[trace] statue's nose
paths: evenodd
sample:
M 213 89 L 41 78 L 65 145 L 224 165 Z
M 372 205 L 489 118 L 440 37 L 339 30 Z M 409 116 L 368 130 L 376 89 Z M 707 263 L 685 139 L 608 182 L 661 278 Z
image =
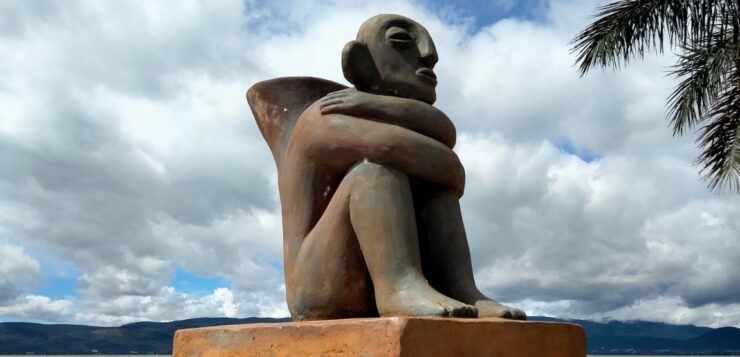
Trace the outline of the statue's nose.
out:
M 419 48 L 421 59 L 422 64 L 432 69 L 438 61 L 438 57 L 436 49 L 434 43 L 429 39 L 422 39 L 419 43 Z

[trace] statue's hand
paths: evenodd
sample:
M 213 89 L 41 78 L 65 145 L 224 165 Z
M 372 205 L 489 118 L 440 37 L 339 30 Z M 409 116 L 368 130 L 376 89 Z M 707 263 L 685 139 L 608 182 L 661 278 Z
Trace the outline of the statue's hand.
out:
M 456 131 L 454 126 L 446 115 L 431 105 L 417 100 L 386 95 L 373 94 L 352 89 L 345 89 L 328 94 L 319 101 L 319 108 L 322 115 L 337 114 L 400 126 L 429 137 L 441 142 L 450 148 L 454 147 L 456 139 Z
M 363 116 L 372 111 L 374 103 L 379 96 L 372 94 L 355 90 L 348 90 L 346 89 L 330 93 L 321 99 L 320 106 L 321 115 L 334 114 L 341 114 L 353 116 Z

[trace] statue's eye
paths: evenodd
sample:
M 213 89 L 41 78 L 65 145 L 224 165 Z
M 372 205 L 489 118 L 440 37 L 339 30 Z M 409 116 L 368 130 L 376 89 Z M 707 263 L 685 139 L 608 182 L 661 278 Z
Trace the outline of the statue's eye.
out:
M 414 40 L 411 34 L 406 30 L 399 27 L 392 27 L 387 30 L 386 35 L 387 39 L 392 43 L 401 44 L 411 43 Z

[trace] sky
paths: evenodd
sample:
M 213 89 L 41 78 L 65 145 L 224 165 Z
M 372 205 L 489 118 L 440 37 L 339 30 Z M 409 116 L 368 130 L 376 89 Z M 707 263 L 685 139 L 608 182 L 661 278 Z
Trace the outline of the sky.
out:
M 588 22 L 601 0 L 466 0 L 456 3 L 428 0 L 146 1 L 58 1 L 12 0 L 0 2 L 0 227 L 0 320 L 113 325 L 145 320 L 163 321 L 205 316 L 288 317 L 282 266 L 281 220 L 274 163 L 243 96 L 255 82 L 282 76 L 315 76 L 346 84 L 340 69 L 340 52 L 364 20 L 378 13 L 397 13 L 413 18 L 428 28 L 439 52 L 437 106 L 452 119 L 458 130 L 457 152 L 467 171 L 466 193 L 461 202 L 477 283 L 487 295 L 536 315 L 599 320 L 645 320 L 671 323 L 740 327 L 740 201 L 737 194 L 709 192 L 697 173 L 695 133 L 673 138 L 667 122 L 665 102 L 677 80 L 667 74 L 675 55 L 650 55 L 619 70 L 596 70 L 580 78 L 568 43 Z

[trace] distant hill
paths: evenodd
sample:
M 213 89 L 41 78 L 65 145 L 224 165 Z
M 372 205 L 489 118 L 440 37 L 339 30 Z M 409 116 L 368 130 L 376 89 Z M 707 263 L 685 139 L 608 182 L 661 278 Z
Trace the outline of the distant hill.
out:
M 638 354 L 649 355 L 663 354 L 668 355 L 740 355 L 740 329 L 729 327 L 715 329 L 690 325 L 674 325 L 662 323 L 639 321 L 609 321 L 603 323 L 585 320 L 565 320 L 542 317 L 530 317 L 531 321 L 558 321 L 574 323 L 581 325 L 586 333 L 589 354 L 618 355 Z
M 63 354 L 67 355 L 92 354 L 171 354 L 174 332 L 179 329 L 234 324 L 285 322 L 291 319 L 251 318 L 238 319 L 230 318 L 198 318 L 164 323 L 152 322 L 140 322 L 123 325 L 119 327 L 100 327 L 80 325 L 55 325 L 15 322 L 0 323 L 0 354 Z
M 152 322 L 139 322 L 116 327 L 101 327 L 78 325 L 54 325 L 14 322 L 0 323 L 0 354 L 155 354 L 171 354 L 173 334 L 178 329 L 233 324 L 285 322 L 291 319 L 251 318 L 238 319 L 230 318 L 199 318 L 164 323 Z M 729 327 L 715 329 L 690 325 L 676 325 L 639 321 L 626 322 L 610 321 L 605 323 L 583 320 L 565 320 L 534 316 L 529 319 L 533 321 L 545 321 L 577 323 L 584 327 L 588 341 L 589 354 L 637 354 L 740 355 L 740 329 Z

